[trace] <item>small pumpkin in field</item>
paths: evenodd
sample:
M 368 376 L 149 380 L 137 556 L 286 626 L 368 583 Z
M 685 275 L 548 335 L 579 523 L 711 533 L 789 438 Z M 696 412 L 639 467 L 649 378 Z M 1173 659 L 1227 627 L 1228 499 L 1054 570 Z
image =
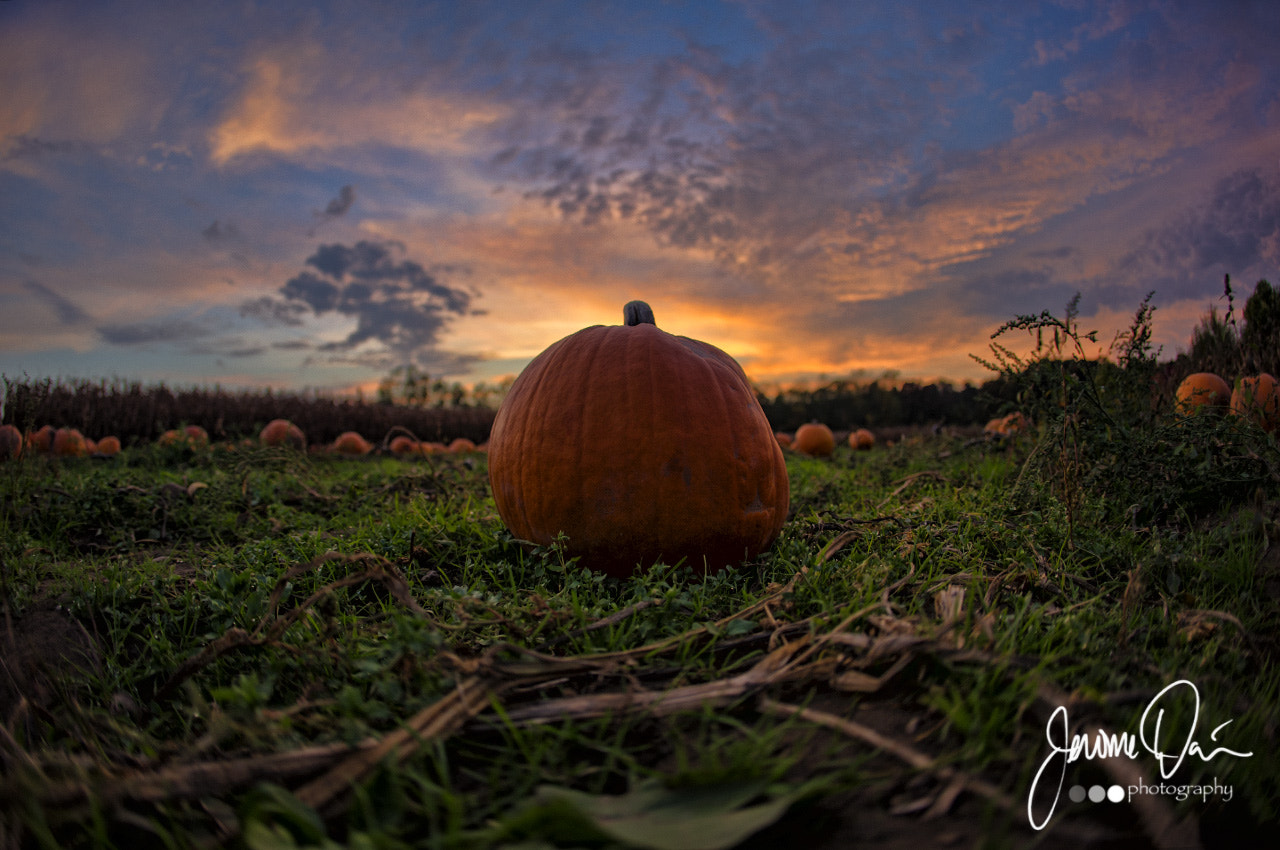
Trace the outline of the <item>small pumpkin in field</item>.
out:
M 1013 436 L 1030 428 L 1031 424 L 1030 420 L 1020 411 L 1015 411 L 1006 415 L 1000 422 L 1001 433 L 1007 436 Z
M 779 431 L 774 434 L 776 440 L 780 447 L 784 449 L 792 447 L 793 440 L 792 435 L 781 431 Z
M 260 433 L 260 441 L 264 446 L 275 447 L 287 447 L 299 450 L 305 450 L 306 446 L 305 436 L 299 427 L 282 417 L 269 422 Z
M 1273 432 L 1280 424 L 1280 391 L 1277 387 L 1277 380 L 1268 373 L 1238 379 L 1229 401 L 1229 408 L 1232 413 L 1250 420 L 1268 432 Z
M 210 442 L 209 434 L 203 427 L 195 425 L 190 425 L 183 428 L 183 433 L 189 445 L 195 448 L 203 448 L 208 446 Z
M 1175 392 L 1175 405 L 1178 413 L 1185 416 L 1203 409 L 1218 409 L 1225 408 L 1229 405 L 1232 393 L 1232 389 L 1222 377 L 1210 372 L 1201 372 L 1188 375 L 1179 385 Z
M 339 435 L 334 441 L 331 448 L 334 453 L 357 456 L 367 454 L 373 449 L 371 444 L 356 431 L 347 431 Z
M 20 457 L 25 442 L 22 434 L 17 427 L 11 424 L 0 425 L 0 461 Z
M 55 433 L 55 429 L 50 425 L 46 425 L 33 432 L 29 433 L 26 437 L 26 448 L 34 453 L 47 454 L 52 451 L 53 440 Z
M 113 456 L 119 453 L 121 449 L 121 444 L 119 439 L 114 436 L 106 436 L 97 441 L 96 450 L 98 455 Z
M 398 435 L 390 441 L 389 448 L 392 453 L 398 456 L 417 454 L 422 454 L 422 449 L 420 444 L 417 440 L 405 435 Z
M 848 442 L 851 448 L 860 451 L 864 451 L 872 449 L 875 444 L 875 438 L 873 432 L 865 428 L 859 428 L 850 433 Z
M 830 456 L 834 450 L 835 444 L 834 436 L 830 428 L 824 424 L 812 422 L 800 426 L 795 433 L 792 444 L 792 450 L 808 455 L 823 457 Z
M 447 445 L 447 452 L 456 453 L 472 452 L 476 450 L 476 446 L 473 440 L 461 437 L 457 437 Z
M 715 572 L 764 551 L 778 536 L 789 507 L 789 485 L 782 451 L 740 365 L 717 347 L 658 329 L 648 304 L 633 301 L 624 307 L 624 325 L 588 327 L 556 342 L 536 357 L 516 379 L 496 414 L 489 440 L 489 476 L 498 512 L 515 537 L 547 546 L 563 534 L 567 554 L 590 568 L 622 579 L 655 562 L 684 562 L 698 572 Z
M 72 428 L 59 428 L 54 434 L 52 445 L 52 454 L 62 457 L 83 457 L 89 454 L 84 436 L 79 430 Z

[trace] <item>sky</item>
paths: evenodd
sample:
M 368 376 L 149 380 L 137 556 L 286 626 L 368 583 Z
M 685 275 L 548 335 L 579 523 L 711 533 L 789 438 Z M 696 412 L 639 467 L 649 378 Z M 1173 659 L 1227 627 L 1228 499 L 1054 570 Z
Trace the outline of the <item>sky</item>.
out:
M 1224 310 L 1223 279 L 1230 274 L 1239 308 L 1259 278 L 1280 281 L 1280 2 L 1231 0 L 1129 2 L 701 0 L 566 2 L 159 2 L 0 0 L 0 374 L 340 392 L 371 388 L 396 365 L 413 364 L 432 376 L 470 384 L 513 375 L 549 344 L 587 325 L 620 323 L 625 301 L 648 300 L 661 328 L 723 347 L 761 385 L 890 374 L 921 380 L 984 381 L 991 333 L 1016 315 L 1063 311 L 1078 293 L 1080 325 L 1109 342 L 1153 291 L 1155 338 L 1167 358 L 1188 347 L 1193 327 L 1211 307 Z

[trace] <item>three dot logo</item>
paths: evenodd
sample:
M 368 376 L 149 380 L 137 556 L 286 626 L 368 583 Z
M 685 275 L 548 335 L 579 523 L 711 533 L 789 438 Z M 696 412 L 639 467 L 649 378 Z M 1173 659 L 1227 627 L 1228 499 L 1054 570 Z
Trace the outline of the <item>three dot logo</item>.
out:
M 1091 802 L 1098 803 L 1108 800 L 1113 803 L 1118 803 L 1123 801 L 1125 797 L 1125 791 L 1121 786 L 1115 785 L 1105 788 L 1100 785 L 1094 785 L 1086 790 L 1083 786 L 1075 785 L 1070 788 L 1068 794 L 1070 800 L 1075 803 L 1083 802 L 1087 797 Z

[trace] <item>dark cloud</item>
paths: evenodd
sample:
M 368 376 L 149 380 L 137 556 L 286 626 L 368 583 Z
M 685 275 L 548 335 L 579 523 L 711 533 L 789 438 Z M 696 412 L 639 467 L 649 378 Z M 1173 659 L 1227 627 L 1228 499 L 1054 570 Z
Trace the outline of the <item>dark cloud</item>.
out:
M 355 319 L 356 326 L 345 339 L 319 346 L 318 351 L 329 353 L 348 353 L 369 342 L 403 362 L 425 362 L 440 355 L 435 350 L 442 332 L 455 317 L 469 314 L 474 292 L 444 283 L 419 263 L 403 258 L 404 247 L 396 242 L 361 241 L 352 246 L 337 244 L 322 245 L 305 263 L 309 267 L 287 281 L 279 290 L 279 298 L 265 297 L 241 306 L 242 315 L 289 324 L 299 324 L 307 312 L 319 316 L 332 312 Z
M 240 237 L 240 232 L 234 223 L 223 223 L 218 220 L 214 220 L 208 227 L 201 231 L 203 237 L 207 240 L 213 243 L 218 243 L 226 241 L 234 241 Z
M 340 189 L 339 196 L 331 200 L 326 207 L 322 214 L 326 218 L 338 217 L 346 214 L 355 202 L 355 194 L 354 187 L 350 185 L 345 185 Z
M 294 326 L 301 326 L 303 322 L 302 317 L 307 311 L 306 305 L 292 302 L 283 302 L 269 296 L 262 297 L 242 304 L 239 310 L 241 316 L 248 318 L 253 318 L 267 323 Z
M 1164 226 L 1146 233 L 1137 247 L 1121 260 L 1116 278 L 1126 283 L 1128 289 L 1158 289 L 1162 295 L 1195 296 L 1204 292 L 1207 283 L 1221 280 L 1224 273 L 1236 276 L 1273 276 L 1280 265 L 1280 172 L 1248 169 L 1236 172 L 1220 181 L 1203 204 L 1181 213 Z
M 23 134 L 9 137 L 7 143 L 0 155 L 0 161 L 4 161 L 28 159 L 36 159 L 54 154 L 70 152 L 81 152 L 89 150 L 89 146 L 82 142 L 76 141 L 53 141 Z
M 711 247 L 740 260 L 778 258 L 833 221 L 881 202 L 885 188 L 903 180 L 912 154 L 950 133 L 946 103 L 973 82 L 958 70 L 984 43 L 983 28 L 967 22 L 936 22 L 918 11 L 891 12 L 894 21 L 862 22 L 862 6 L 845 21 L 828 22 L 824 15 L 843 16 L 838 6 L 809 12 L 764 4 L 755 14 L 758 27 L 771 38 L 771 49 L 751 59 L 691 42 L 683 55 L 654 64 L 639 86 L 616 80 L 605 57 L 589 57 L 565 68 L 579 80 L 595 80 L 594 89 L 581 82 L 561 104 L 567 116 L 539 140 L 520 122 L 492 161 L 493 168 L 536 186 L 529 192 L 568 218 L 590 225 L 609 219 L 628 219 L 646 225 L 661 242 L 683 247 Z M 875 30 L 880 22 L 906 32 L 903 39 L 864 38 L 833 42 L 831 32 Z M 954 56 L 950 63 L 936 61 L 943 53 Z
M 351 209 L 356 199 L 355 188 L 351 185 L 343 185 L 340 190 L 338 196 L 330 200 L 324 209 L 315 211 L 314 216 L 320 224 L 342 217 Z M 316 228 L 312 228 L 309 234 L 314 235 Z
M 78 325 L 90 321 L 88 314 L 75 304 L 47 286 L 35 280 L 27 279 L 23 284 L 26 289 L 40 300 L 53 309 L 60 323 L 67 326 Z
M 98 326 L 95 330 L 106 343 L 117 345 L 142 345 L 160 342 L 174 342 L 189 341 L 207 336 L 212 332 L 207 328 L 188 321 L 176 321 L 172 322 L 146 322 L 130 324 L 115 324 Z

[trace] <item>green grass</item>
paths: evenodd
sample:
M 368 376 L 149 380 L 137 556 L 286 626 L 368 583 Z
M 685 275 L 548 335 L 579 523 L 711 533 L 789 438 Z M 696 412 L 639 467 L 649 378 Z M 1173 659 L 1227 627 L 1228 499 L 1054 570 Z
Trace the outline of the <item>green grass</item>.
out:
M 1047 429 L 1038 452 L 1033 438 L 998 444 L 938 435 L 822 460 L 789 455 L 793 511 L 774 549 L 739 569 L 703 579 L 665 564 L 624 583 L 580 570 L 555 547 L 529 548 L 509 536 L 491 502 L 483 454 L 346 460 L 257 449 L 238 453 L 133 447 L 112 461 L 33 458 L 0 466 L 0 555 L 8 624 L 0 760 L 0 840 L 6 846 L 90 847 L 321 846 L 441 848 L 635 846 L 636 834 L 603 828 L 599 806 L 617 807 L 646 835 L 674 825 L 689 843 L 705 834 L 760 847 L 815 824 L 878 812 L 925 844 L 939 825 L 976 830 L 991 847 L 1066 836 L 1086 818 L 1129 837 L 1144 831 L 1135 814 L 1110 816 L 1062 797 L 1053 829 L 1038 835 L 1025 826 L 1029 782 L 1048 753 L 1044 725 L 1057 700 L 1071 699 L 1072 718 L 1132 732 L 1152 695 L 1178 678 L 1196 683 L 1202 700 L 1196 740 L 1260 754 L 1252 758 L 1187 759 L 1176 781 L 1232 783 L 1234 800 L 1162 801 L 1225 835 L 1275 822 L 1280 776 L 1273 761 L 1280 682 L 1275 656 L 1280 594 L 1267 540 L 1277 536 L 1277 465 L 1252 435 L 1233 454 L 1261 451 L 1267 474 L 1229 501 L 1199 453 L 1168 461 L 1153 510 L 1132 511 L 1120 492 L 1075 475 L 1068 501 L 1041 463 L 1053 436 Z M 362 775 L 353 794 L 319 797 L 309 783 L 342 760 L 320 754 L 308 772 L 278 770 L 282 756 L 395 738 L 406 746 Z M 856 722 L 928 757 L 915 767 L 827 720 Z M 948 806 L 939 802 L 955 772 L 982 779 L 1007 797 L 1006 806 L 966 791 Z M 14 644 L 50 610 L 69 626 L 37 651 Z M 1114 782 L 1095 763 L 1070 766 L 1067 785 Z M 1189 725 L 1190 704 L 1167 705 L 1169 723 Z M 89 649 L 90 662 L 60 658 L 78 641 Z M 256 768 L 236 779 L 225 765 L 246 758 Z M 626 694 L 669 696 L 628 708 Z M 187 782 L 154 787 L 160 770 Z M 943 810 L 940 821 L 919 820 L 930 804 Z M 1207 486 L 1218 496 L 1212 509 L 1197 499 Z M 1154 780 L 1155 762 L 1145 753 L 1137 763 Z M 1229 719 L 1217 744 L 1208 734 Z

